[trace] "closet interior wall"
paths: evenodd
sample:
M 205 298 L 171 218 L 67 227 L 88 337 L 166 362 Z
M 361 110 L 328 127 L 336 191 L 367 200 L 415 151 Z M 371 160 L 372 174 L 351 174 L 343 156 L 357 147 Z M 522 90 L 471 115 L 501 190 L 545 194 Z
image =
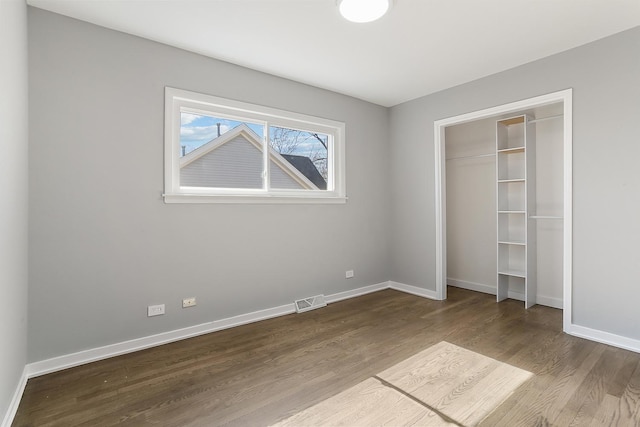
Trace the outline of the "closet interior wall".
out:
M 496 181 L 496 120 L 504 117 L 498 116 L 448 127 L 445 131 L 446 181 L 446 226 L 447 285 L 493 294 L 496 293 L 497 270 Z M 521 112 L 535 119 L 559 116 L 555 119 L 541 120 L 529 125 L 536 127 L 536 205 L 533 210 L 536 216 L 562 217 L 563 200 L 563 139 L 562 104 L 560 103 Z M 529 219 L 535 223 L 537 242 L 537 292 L 536 299 L 538 304 L 562 308 L 563 292 L 562 278 L 563 236 L 563 219 Z M 524 300 L 524 286 L 516 283 L 510 286 L 508 297 L 520 300 Z

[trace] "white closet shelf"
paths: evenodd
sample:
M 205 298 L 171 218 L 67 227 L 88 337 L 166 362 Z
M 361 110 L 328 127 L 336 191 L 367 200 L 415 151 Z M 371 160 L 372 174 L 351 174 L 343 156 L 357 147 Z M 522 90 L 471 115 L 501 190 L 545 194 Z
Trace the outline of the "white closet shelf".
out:
M 540 118 L 534 119 L 527 122 L 529 124 L 531 124 L 548 120 L 549 120 L 561 118 L 565 117 L 561 114 L 562 115 L 558 115 Z
M 531 219 L 557 219 L 561 220 L 564 218 L 561 216 L 554 216 L 536 215 L 532 215 L 528 217 Z
M 497 192 L 496 196 L 497 214 L 497 279 L 496 300 L 501 301 L 509 297 L 510 287 L 518 282 L 524 286 L 525 299 L 524 297 L 525 309 L 535 305 L 536 289 L 536 250 L 535 223 L 528 221 L 531 207 L 535 206 L 535 155 L 535 128 L 525 126 L 530 117 L 523 115 L 496 121 L 496 172 Z
M 516 124 L 520 124 L 525 122 L 524 117 L 525 116 L 517 116 L 517 117 L 500 120 L 498 122 L 505 126 L 510 126 Z
M 523 152 L 525 151 L 525 147 L 521 146 L 520 147 L 516 147 L 501 149 L 497 150 L 497 153 L 501 153 L 510 154 Z
M 523 241 L 515 240 L 500 240 L 499 239 L 498 244 L 511 245 L 524 246 L 527 244 Z
M 526 278 L 526 271 L 507 269 L 500 269 L 497 274 L 508 276 Z
M 470 155 L 466 156 L 462 156 L 446 158 L 445 160 L 448 161 L 452 160 L 469 159 L 483 158 L 490 157 L 494 157 L 497 155 L 494 153 L 490 153 L 488 154 Z

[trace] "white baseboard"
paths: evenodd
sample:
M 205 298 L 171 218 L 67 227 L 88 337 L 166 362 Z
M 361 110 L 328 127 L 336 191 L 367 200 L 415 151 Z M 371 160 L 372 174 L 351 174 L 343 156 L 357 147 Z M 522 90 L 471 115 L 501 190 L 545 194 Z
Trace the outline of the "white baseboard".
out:
M 26 367 L 25 367 L 20 378 L 13 396 L 9 406 L 6 412 L 1 425 L 3 427 L 10 427 L 13 421 L 16 414 L 23 394 L 27 383 L 28 378 L 27 371 Z
M 295 307 L 292 303 L 202 324 L 145 337 L 99 347 L 27 364 L 25 368 L 26 378 L 30 378 L 88 363 L 181 340 L 217 331 L 293 313 L 295 312 Z M 331 303 L 390 288 L 411 294 L 437 300 L 436 292 L 426 289 L 392 281 L 388 281 L 326 296 L 327 303 Z M 495 294 L 495 289 L 487 285 L 453 279 L 447 279 L 450 285 L 481 292 Z M 510 292 L 509 297 L 514 299 L 523 300 L 523 295 L 518 293 Z M 543 301 L 538 297 L 541 304 L 553 306 L 554 301 Z M 559 307 L 563 307 L 560 302 Z
M 279 306 L 176 330 L 81 351 L 27 364 L 24 369 L 10 406 L 3 420 L 2 427 L 10 427 L 16 413 L 28 379 L 80 365 L 169 343 L 217 331 L 289 314 L 295 313 L 295 305 L 292 303 Z M 332 303 L 378 291 L 391 288 L 429 298 L 435 298 L 435 292 L 394 282 L 383 282 L 378 284 L 363 287 L 326 296 L 326 302 Z
M 536 296 L 536 300 L 537 304 L 538 304 L 558 309 L 563 309 L 563 299 L 554 297 L 549 297 L 541 295 L 537 295 L 539 296 Z
M 564 330 L 568 334 L 609 345 L 640 353 L 640 340 L 633 339 L 577 325 L 571 324 L 568 330 Z M 489 285 L 449 278 L 447 278 L 448 285 L 489 294 L 496 294 L 495 287 Z M 563 300 L 559 298 L 548 297 L 539 295 L 536 298 L 538 304 L 548 306 L 554 308 L 563 309 Z M 510 291 L 507 297 L 518 300 L 524 300 L 524 295 L 521 293 L 515 293 Z
M 342 292 L 326 296 L 325 299 L 328 303 L 332 303 L 347 299 L 356 297 L 375 292 L 389 288 L 389 282 L 384 282 L 378 284 L 367 286 L 352 290 Z
M 41 375 L 92 362 L 188 338 L 288 314 L 295 313 L 295 307 L 292 303 L 279 306 L 176 330 L 82 351 L 32 363 L 26 365 L 9 407 L 2 422 L 2 427 L 9 427 L 16 413 L 28 379 Z M 392 289 L 427 298 L 437 300 L 437 295 L 435 291 L 392 281 L 388 281 L 326 296 L 327 303 L 331 303 L 386 289 Z M 571 325 L 567 333 L 579 337 L 640 353 L 640 340 L 633 339 L 576 325 Z M 495 294 L 495 289 L 487 285 L 453 279 L 447 279 L 450 285 L 481 292 Z M 522 299 L 522 294 L 509 293 L 509 298 Z M 538 296 L 539 303 L 552 306 L 551 304 L 545 304 Z M 551 303 L 555 299 L 550 298 Z
M 466 281 L 458 279 L 452 278 L 447 277 L 447 285 L 469 290 L 489 294 L 496 295 L 496 291 L 495 286 L 493 286 L 481 283 Z
M 26 371 L 29 379 L 30 378 L 96 361 L 161 345 L 213 332 L 293 313 L 295 312 L 295 305 L 293 303 L 205 323 L 149 336 L 99 347 L 31 363 L 26 366 Z M 331 303 L 346 299 L 389 288 L 388 281 L 378 284 L 325 296 L 327 302 Z
M 422 288 L 393 281 L 389 281 L 388 287 L 392 289 L 419 296 L 431 299 L 438 300 L 436 292 L 434 291 Z
M 459 279 L 447 278 L 447 285 L 460 288 L 478 292 L 486 293 L 487 294 L 496 295 L 496 290 L 495 286 L 480 283 L 461 280 Z M 507 296 L 508 298 L 517 300 L 524 301 L 524 294 L 522 293 L 509 290 Z
M 495 286 L 452 278 L 447 278 L 447 284 L 451 286 L 484 293 L 496 295 L 496 291 Z M 563 300 L 559 298 L 550 297 L 539 295 L 536 298 L 537 305 L 538 304 L 551 307 L 561 309 L 563 308 Z M 509 291 L 508 294 L 508 298 L 517 300 L 524 301 L 524 294 L 519 292 Z
M 30 378 L 100 360 L 145 349 L 233 327 L 281 316 L 295 312 L 295 307 L 293 303 L 280 306 L 201 324 L 149 336 L 112 344 L 31 363 L 27 365 L 27 373 Z
M 578 337 L 624 349 L 639 353 L 640 353 L 640 340 L 630 338 L 582 326 L 571 324 L 568 330 L 565 330 L 566 333 Z

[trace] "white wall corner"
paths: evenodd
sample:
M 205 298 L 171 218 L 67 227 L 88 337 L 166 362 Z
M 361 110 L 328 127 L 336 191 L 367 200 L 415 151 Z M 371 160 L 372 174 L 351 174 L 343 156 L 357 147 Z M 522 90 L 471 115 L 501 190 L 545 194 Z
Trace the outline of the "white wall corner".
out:
M 447 284 L 455 287 L 478 292 L 489 294 L 496 295 L 496 285 L 489 285 L 482 283 L 467 281 L 459 279 L 451 278 L 447 277 Z
M 389 288 L 407 293 L 414 295 L 431 299 L 435 300 L 439 300 L 438 295 L 436 291 L 414 286 L 392 281 L 389 281 Z
M 593 329 L 575 324 L 571 324 L 565 331 L 567 333 L 574 336 L 609 345 L 638 353 L 640 353 L 640 340 L 635 339 L 618 335 L 603 331 Z
M 379 291 L 384 290 L 389 288 L 389 281 L 380 283 L 355 289 L 334 294 L 328 295 L 325 298 L 328 303 L 332 303 L 347 299 L 352 298 Z
M 10 427 L 14 419 L 16 414 L 23 394 L 26 387 L 27 382 L 28 378 L 28 374 L 26 366 L 25 366 L 14 393 L 11 401 L 3 419 L 1 426 L 4 427 Z
M 562 298 L 552 297 L 541 295 L 537 295 L 536 298 L 537 304 L 538 304 L 558 309 L 563 309 L 564 302 Z

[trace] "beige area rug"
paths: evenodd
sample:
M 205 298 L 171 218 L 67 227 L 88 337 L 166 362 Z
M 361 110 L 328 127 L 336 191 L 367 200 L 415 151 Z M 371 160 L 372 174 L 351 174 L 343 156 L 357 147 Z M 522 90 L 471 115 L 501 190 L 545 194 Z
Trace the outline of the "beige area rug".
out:
M 461 426 L 475 426 L 507 399 L 516 389 L 531 377 L 532 373 L 446 342 L 440 342 L 369 379 L 281 422 L 275 426 Z

